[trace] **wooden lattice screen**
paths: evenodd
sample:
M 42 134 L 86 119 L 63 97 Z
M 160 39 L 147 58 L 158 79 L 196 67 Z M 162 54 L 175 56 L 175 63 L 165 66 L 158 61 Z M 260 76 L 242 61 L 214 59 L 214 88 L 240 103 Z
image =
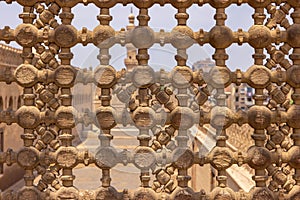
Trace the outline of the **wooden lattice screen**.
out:
M 24 144 L 23 148 L 0 153 L 0 162 L 11 164 L 16 163 L 25 170 L 24 180 L 26 185 L 18 191 L 1 194 L 1 199 L 20 199 L 24 200 L 43 199 L 100 199 L 104 200 L 121 199 L 148 200 L 158 199 L 165 200 L 207 199 L 266 200 L 281 199 L 300 200 L 300 194 L 300 0 L 294 0 L 48 0 L 6 0 L 6 4 L 14 1 L 23 6 L 23 12 L 18 16 L 24 21 L 15 30 L 5 26 L 0 31 L 0 40 L 7 42 L 16 41 L 22 48 L 23 63 L 15 71 L 13 76 L 2 76 L 0 81 L 8 83 L 15 82 L 23 88 L 23 106 L 7 115 L 0 115 L 0 122 L 8 124 L 16 123 L 25 130 L 21 135 Z M 96 118 L 75 110 L 72 104 L 72 88 L 78 83 L 94 83 L 101 91 L 99 97 L 101 104 L 95 111 Z M 132 163 L 141 171 L 140 175 L 141 187 L 133 191 L 116 191 L 111 183 L 110 170 L 118 163 Z M 244 82 L 255 89 L 254 104 L 247 112 L 235 112 L 226 107 L 226 95 L 223 89 L 231 84 L 239 85 Z M 207 155 L 200 155 L 187 145 L 189 127 L 196 125 L 202 126 L 209 123 L 217 130 L 216 145 Z M 155 4 L 170 4 L 179 11 L 175 16 L 179 24 L 170 32 L 155 32 L 148 25 L 149 20 L 148 9 Z M 163 70 L 155 72 L 148 64 L 149 58 L 148 51 L 154 43 L 166 44 L 171 43 L 177 50 L 176 60 L 177 64 L 170 73 Z M 99 137 L 101 145 L 95 154 L 91 152 L 78 150 L 72 143 L 73 138 L 72 129 L 79 123 L 97 125 L 101 130 Z M 132 43 L 138 50 L 137 58 L 138 66 L 131 71 L 117 71 L 110 64 L 109 50 L 114 44 Z M 132 4 L 139 9 L 138 21 L 139 25 L 130 32 L 124 31 L 116 31 L 109 25 L 112 19 L 109 10 L 117 4 Z M 194 165 L 210 165 L 217 170 L 218 186 L 212 191 L 194 191 L 187 186 L 191 178 L 187 170 Z M 207 74 L 200 70 L 192 71 L 190 66 L 186 66 L 187 55 L 186 51 L 194 42 L 200 45 L 209 44 L 216 50 L 213 56 L 215 64 Z M 255 172 L 253 179 L 256 186 L 249 192 L 235 192 L 227 186 L 226 170 L 233 165 L 249 165 Z M 101 187 L 92 191 L 85 191 L 73 186 L 74 177 L 72 170 L 80 163 L 87 165 L 94 164 L 102 170 Z M 99 59 L 101 64 L 92 72 L 76 68 L 71 65 L 72 55 L 71 48 L 80 43 L 84 45 L 93 44 L 100 49 Z M 234 123 L 239 125 L 248 124 L 254 129 L 252 136 L 255 145 L 249 148 L 247 152 L 233 152 L 226 145 L 227 136 L 226 129 Z M 253 25 L 248 31 L 238 30 L 234 31 L 225 25 L 226 19 L 225 9 L 232 4 L 246 4 L 253 8 Z M 207 3 L 216 10 L 214 27 L 208 31 L 200 30 L 194 31 L 186 25 L 189 15 L 185 12 L 194 3 L 200 7 Z M 247 42 L 253 49 L 253 64 L 244 72 L 237 70 L 233 72 L 226 66 L 227 55 L 226 48 L 235 43 L 241 45 Z M 131 151 L 118 151 L 109 144 L 113 139 L 111 128 L 121 125 L 131 124 L 139 129 L 139 146 Z M 97 18 L 100 23 L 94 30 L 83 29 L 78 31 L 72 24 L 72 8 L 79 4 L 93 4 L 101 9 Z M 111 103 L 113 91 L 128 108 L 126 113 L 118 114 Z M 201 109 L 210 95 L 216 99 L 217 105 L 208 112 Z M 173 171 L 176 170 L 177 187 L 170 189 L 167 184 Z M 151 184 L 150 171 L 160 167 L 161 171 L 155 175 L 155 181 Z M 156 112 L 154 105 L 164 107 L 165 113 Z M 34 63 L 33 46 L 39 59 Z M 38 184 L 34 186 L 34 179 L 41 174 Z M 286 17 L 291 15 L 292 23 Z M 292 102 L 287 98 L 291 94 Z M 56 20 L 58 15 L 61 23 Z M 155 136 L 151 137 L 150 130 Z

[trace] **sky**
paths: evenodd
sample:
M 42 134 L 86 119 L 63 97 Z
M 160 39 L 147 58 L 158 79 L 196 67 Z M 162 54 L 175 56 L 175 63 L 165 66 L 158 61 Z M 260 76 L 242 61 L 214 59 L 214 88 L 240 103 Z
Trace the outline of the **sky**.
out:
M 174 16 L 178 11 L 169 4 L 162 7 L 158 5 L 152 6 L 149 11 L 150 18 L 149 26 L 156 31 L 163 29 L 170 32 L 176 25 L 177 21 Z M 194 5 L 187 10 L 189 17 L 187 24 L 195 32 L 202 28 L 205 31 L 209 31 L 215 24 L 213 17 L 216 9 L 212 9 L 208 4 L 201 7 Z M 247 5 L 238 6 L 232 5 L 226 9 L 227 16 L 226 25 L 236 32 L 240 28 L 247 31 L 253 23 L 252 15 L 255 10 Z M 239 68 L 244 70 L 250 67 L 253 63 L 252 54 L 254 53 L 252 48 L 247 43 L 240 46 L 236 44 L 232 44 L 227 50 L 227 54 L 229 54 L 229 59 L 226 63 L 228 67 L 232 70 Z M 162 47 L 156 43 L 149 51 L 150 56 L 149 65 L 156 69 L 163 68 L 167 70 L 172 68 L 177 64 L 174 58 L 176 50 L 170 45 L 166 45 Z M 76 15 L 72 23 L 76 28 L 80 30 L 85 27 L 92 31 L 99 23 L 96 17 L 100 13 L 100 9 L 91 4 L 87 6 L 79 4 L 71 10 Z M 100 64 L 97 59 L 98 49 L 92 44 L 85 46 L 78 44 L 71 49 L 75 56 L 72 61 L 72 65 L 83 68 L 95 67 Z M 7 25 L 12 28 L 16 28 L 16 26 L 23 22 L 17 17 L 22 11 L 22 7 L 16 3 L 8 4 L 4 2 L 0 2 L 0 29 Z M 117 4 L 114 8 L 110 9 L 110 14 L 114 17 L 110 24 L 116 31 L 126 27 L 128 23 L 128 18 L 131 8 L 133 8 L 133 14 L 138 16 L 138 10 L 133 4 L 125 6 Z M 190 66 L 197 61 L 207 58 L 212 58 L 214 50 L 208 43 L 203 46 L 195 44 L 188 49 L 188 65 Z M 111 65 L 118 69 L 124 68 L 124 59 L 126 55 L 126 48 L 117 44 L 110 49 L 111 59 Z M 11 42 L 12 46 L 18 47 L 18 44 Z M 137 19 L 135 24 L 138 24 Z

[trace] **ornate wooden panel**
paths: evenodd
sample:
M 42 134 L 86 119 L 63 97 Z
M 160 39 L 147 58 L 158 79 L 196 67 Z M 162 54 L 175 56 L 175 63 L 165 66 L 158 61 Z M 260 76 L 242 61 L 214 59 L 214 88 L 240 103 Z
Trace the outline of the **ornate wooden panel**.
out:
M 0 40 L 7 42 L 16 41 L 23 49 L 22 55 L 24 63 L 15 70 L 14 76 L 0 76 L 3 83 L 17 82 L 23 89 L 24 105 L 17 110 L 0 115 L 0 123 L 18 123 L 25 131 L 20 135 L 24 142 L 24 148 L 0 153 L 0 162 L 9 165 L 16 163 L 27 171 L 24 176 L 25 186 L 20 190 L 1 194 L 2 199 L 100 199 L 104 200 L 119 199 L 148 200 L 157 199 L 174 199 L 178 200 L 205 199 L 267 200 L 280 199 L 300 200 L 300 4 L 298 0 L 140 0 L 15 0 L 24 10 L 19 16 L 24 22 L 14 29 L 4 26 L 0 31 Z M 94 83 L 101 91 L 99 97 L 102 103 L 95 111 L 96 117 L 78 112 L 72 105 L 72 88 L 79 83 Z M 206 156 L 195 152 L 187 146 L 188 129 L 195 125 L 211 124 L 217 131 L 216 145 Z M 111 183 L 110 170 L 118 164 L 133 163 L 140 171 L 141 187 L 133 191 L 116 191 Z M 246 83 L 255 89 L 255 104 L 246 112 L 241 111 L 235 112 L 226 107 L 225 86 Z M 97 125 L 101 130 L 99 137 L 101 145 L 95 154 L 91 152 L 78 150 L 72 143 L 72 129 L 79 123 Z M 155 32 L 148 24 L 150 17 L 147 10 L 155 4 L 170 4 L 178 10 L 175 16 L 178 24 L 171 32 Z M 166 44 L 170 43 L 177 49 L 176 64 L 171 72 L 163 71 L 155 71 L 148 65 L 149 57 L 148 51 L 154 43 Z M 138 21 L 140 25 L 130 32 L 114 30 L 110 25 L 111 20 L 110 9 L 118 4 L 132 4 L 139 9 Z M 138 49 L 138 66 L 132 71 L 117 71 L 110 63 L 109 50 L 113 45 L 131 43 Z M 211 191 L 194 191 L 187 186 L 191 178 L 187 170 L 194 165 L 212 165 L 217 171 L 218 187 Z M 188 48 L 196 42 L 200 45 L 209 44 L 216 50 L 213 56 L 216 65 L 207 74 L 200 70 L 194 71 L 186 64 Z M 233 165 L 249 165 L 255 172 L 253 179 L 256 186 L 249 192 L 235 192 L 227 186 L 226 170 Z M 74 176 L 72 171 L 80 162 L 86 165 L 95 164 L 102 172 L 101 187 L 92 191 L 85 191 L 73 186 Z M 71 63 L 73 56 L 71 48 L 79 44 L 93 44 L 99 47 L 99 57 L 100 65 L 92 72 L 74 68 Z M 232 124 L 242 125 L 248 123 L 253 129 L 252 138 L 255 144 L 245 152 L 234 152 L 225 145 L 228 138 L 225 130 Z M 194 3 L 200 7 L 207 3 L 215 9 L 215 26 L 210 30 L 193 30 L 186 25 L 189 15 L 185 12 Z M 226 8 L 232 4 L 246 4 L 253 8 L 253 26 L 248 30 L 232 30 L 226 26 Z M 241 45 L 247 43 L 253 48 L 253 64 L 244 72 L 240 70 L 230 71 L 226 64 L 227 57 L 226 48 L 235 43 Z M 114 139 L 111 130 L 117 125 L 133 125 L 139 129 L 139 146 L 132 151 L 118 151 L 109 144 Z M 71 9 L 78 4 L 92 4 L 100 8 L 99 25 L 92 30 L 85 28 L 78 30 L 72 25 L 73 14 Z M 127 112 L 118 113 L 110 103 L 113 92 L 128 107 Z M 207 112 L 202 107 L 210 95 L 216 99 L 217 105 Z M 37 62 L 33 65 L 33 47 L 40 56 Z M 170 176 L 176 174 L 177 186 L 170 182 Z M 37 185 L 32 184 L 37 175 L 42 175 Z M 150 171 L 154 172 L 156 180 L 151 180 Z M 287 97 L 291 90 L 293 103 Z M 292 23 L 286 17 L 291 15 Z M 159 113 L 157 107 L 164 108 Z M 6 4 L 14 1 L 6 0 Z

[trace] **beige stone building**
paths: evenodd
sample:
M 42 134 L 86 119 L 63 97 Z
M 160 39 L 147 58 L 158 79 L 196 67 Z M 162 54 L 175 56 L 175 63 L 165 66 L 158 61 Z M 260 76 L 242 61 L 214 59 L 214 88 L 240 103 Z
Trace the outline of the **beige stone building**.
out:
M 18 86 L 15 82 L 8 84 L 4 82 L 0 82 L 0 110 L 4 111 L 1 117 L 8 117 L 19 108 L 22 104 L 22 88 Z M 4 79 L 6 77 L 13 77 L 14 70 L 23 62 L 21 56 L 21 50 L 8 46 L 9 45 L 0 44 L 0 79 Z M 23 131 L 17 124 L 6 125 L 5 123 L 0 123 L 0 151 L 5 152 L 10 148 L 14 150 L 17 150 L 23 146 L 23 142 L 20 137 Z M 4 190 L 14 183 L 19 180 L 23 177 L 24 171 L 16 163 L 11 166 L 7 166 L 5 163 L 4 165 L 0 165 L 0 189 Z
M 254 92 L 253 88 L 249 87 L 247 84 L 243 83 L 242 84 L 238 86 L 231 84 L 227 89 L 226 87 L 225 91 L 228 97 L 227 100 L 227 105 L 231 110 L 236 111 L 240 109 L 246 111 L 244 110 L 248 110 L 250 106 L 254 105 L 254 100 L 253 98 Z

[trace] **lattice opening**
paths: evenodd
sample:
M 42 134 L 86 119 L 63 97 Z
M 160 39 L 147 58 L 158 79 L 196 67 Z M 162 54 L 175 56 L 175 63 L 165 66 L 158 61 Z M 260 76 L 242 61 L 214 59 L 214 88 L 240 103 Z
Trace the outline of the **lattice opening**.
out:
M 40 1 L 17 0 L 23 9 L 19 10 L 23 23 L 16 27 L 0 29 L 0 41 L 16 42 L 23 48 L 18 50 L 1 45 L 0 51 L 23 55 L 19 64 L 5 59 L 5 63 L 15 68 L 13 73 L 8 70 L 0 74 L 0 82 L 18 84 L 22 91 L 24 105 L 15 109 L 7 96 L 4 100 L 9 112 L 0 110 L 0 122 L 8 125 L 15 123 L 24 129 L 20 135 L 24 146 L 18 145 L 12 150 L 0 151 L 0 164 L 16 164 L 25 170 L 23 187 L 13 191 L 0 192 L 1 199 L 111 199 L 115 200 L 168 199 L 172 200 L 185 199 L 193 200 L 200 199 L 267 199 L 295 199 L 299 198 L 300 172 L 299 155 L 300 141 L 298 120 L 300 115 L 299 51 L 300 8 L 297 1 L 278 2 L 249 0 L 229 1 L 155 1 L 125 0 L 121 2 L 87 0 L 65 1 L 60 0 Z M 85 9 L 78 3 L 98 7 L 99 23 L 91 23 L 86 30 L 74 17 L 80 9 Z M 201 191 L 194 179 L 197 179 L 198 165 L 211 169 L 209 188 Z M 241 169 L 249 170 L 247 186 L 235 183 L 233 175 Z M 235 30 L 241 26 L 232 21 L 237 15 L 250 16 L 249 9 L 253 19 L 251 24 L 242 24 L 243 30 Z M 253 58 L 242 57 L 252 63 L 231 64 L 238 59 L 240 49 L 248 51 L 250 44 Z M 89 168 L 95 170 L 95 176 L 90 181 L 92 185 L 81 185 Z M 133 13 L 138 13 L 138 24 L 133 22 L 134 16 L 129 14 L 129 26 L 125 15 L 134 6 Z M 193 56 L 200 58 L 208 56 L 213 59 L 194 64 Z M 198 13 L 191 16 L 191 20 L 187 20 L 187 13 L 200 9 Z M 78 44 L 93 45 L 99 49 L 91 52 L 92 46 L 81 48 Z M 85 69 L 73 63 L 93 65 L 91 69 Z M 129 178 L 135 177 L 135 181 L 124 187 Z M 235 65 L 244 65 L 242 70 L 235 69 Z M 73 49 L 75 56 L 85 60 L 73 60 Z M 288 18 L 289 13 L 295 19 L 292 23 Z M 232 4 L 243 4 L 242 8 L 237 8 Z M 95 65 L 91 57 L 99 57 Z M 199 18 L 199 24 L 195 25 L 194 18 Z M 130 175 L 129 170 L 136 170 L 134 175 Z M 162 27 L 166 28 L 164 32 L 156 28 Z M 158 4 L 167 7 L 157 9 Z M 204 22 L 206 16 L 210 19 L 208 23 Z M 122 176 L 118 169 L 127 175 Z M 250 142 L 245 145 L 241 140 Z M 284 29 L 278 29 L 279 23 Z M 247 12 L 240 13 L 247 7 Z M 225 13 L 230 13 L 227 20 Z

